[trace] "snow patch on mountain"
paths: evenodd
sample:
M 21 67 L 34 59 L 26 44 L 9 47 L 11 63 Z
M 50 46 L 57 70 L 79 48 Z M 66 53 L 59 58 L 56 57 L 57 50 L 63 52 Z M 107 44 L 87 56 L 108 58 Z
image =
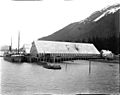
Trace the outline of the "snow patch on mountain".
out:
M 115 12 L 120 9 L 120 7 L 116 8 L 114 8 L 110 10 L 108 10 L 108 14 L 114 13 Z
M 109 10 L 108 10 L 101 15 L 92 22 L 95 22 L 99 20 L 103 17 L 107 15 L 112 13 L 112 14 L 118 10 L 120 9 L 120 7 L 116 7 L 118 8 L 113 8 Z
M 99 20 L 103 17 L 104 17 L 106 13 L 103 13 L 103 14 L 94 20 L 93 22 L 95 22 Z

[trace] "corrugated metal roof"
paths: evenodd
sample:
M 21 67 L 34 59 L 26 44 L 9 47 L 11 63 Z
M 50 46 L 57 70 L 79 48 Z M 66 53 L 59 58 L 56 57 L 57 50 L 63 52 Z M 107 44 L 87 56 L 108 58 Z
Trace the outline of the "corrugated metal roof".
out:
M 64 42 L 50 41 L 38 40 L 40 41 L 34 41 L 35 45 L 37 49 L 38 53 L 73 53 L 88 54 L 101 54 L 99 52 L 93 44 L 85 43 L 76 43 Z

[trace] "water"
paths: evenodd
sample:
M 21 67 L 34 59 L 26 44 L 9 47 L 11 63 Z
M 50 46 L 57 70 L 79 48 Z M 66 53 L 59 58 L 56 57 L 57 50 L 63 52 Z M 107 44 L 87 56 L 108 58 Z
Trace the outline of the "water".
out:
M 37 95 L 45 93 L 54 94 L 66 94 L 85 93 L 118 93 L 119 91 L 119 65 L 117 64 L 109 63 L 91 62 L 91 70 L 89 70 L 89 63 L 88 61 L 80 60 L 82 61 L 75 60 L 73 65 L 72 62 L 66 62 L 71 64 L 60 64 L 62 68 L 61 70 L 54 70 L 43 68 L 42 66 L 35 64 L 28 63 L 24 63 L 20 64 L 12 63 L 5 61 L 1 58 L 0 57 L 1 63 L 1 91 L 2 95 Z

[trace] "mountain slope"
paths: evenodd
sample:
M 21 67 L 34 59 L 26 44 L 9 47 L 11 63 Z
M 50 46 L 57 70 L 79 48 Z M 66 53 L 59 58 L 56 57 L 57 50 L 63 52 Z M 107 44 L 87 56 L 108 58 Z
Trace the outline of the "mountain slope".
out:
M 116 5 L 110 6 L 99 11 L 94 12 L 93 14 L 84 20 L 79 22 L 71 23 L 71 24 L 56 32 L 46 37 L 41 38 L 38 40 L 45 40 L 60 41 L 64 41 L 81 42 L 87 42 L 92 43 L 99 49 L 97 50 L 106 49 L 110 50 L 115 53 L 120 53 L 119 48 L 119 37 L 120 33 L 119 28 L 119 20 L 120 8 L 120 4 L 118 4 Z

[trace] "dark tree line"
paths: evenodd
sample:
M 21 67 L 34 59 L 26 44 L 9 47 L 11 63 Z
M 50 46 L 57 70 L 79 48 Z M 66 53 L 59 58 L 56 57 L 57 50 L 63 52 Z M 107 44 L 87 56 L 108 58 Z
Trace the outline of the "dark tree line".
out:
M 101 51 L 102 49 L 109 50 L 116 54 L 120 54 L 120 52 L 119 47 L 120 49 L 119 44 L 119 39 L 120 41 L 119 36 L 117 39 L 117 37 L 113 35 L 112 37 L 106 38 L 100 38 L 96 37 L 85 39 L 73 41 L 69 40 L 65 40 L 65 42 L 70 42 L 83 43 L 93 43 L 98 50 Z
M 119 38 L 115 37 L 117 36 L 113 36 L 108 38 L 104 38 L 100 39 L 102 38 L 93 37 L 92 39 L 88 39 L 88 41 L 83 40 L 82 42 L 84 43 L 88 42 L 86 43 L 93 43 L 98 50 L 101 51 L 102 49 L 109 50 L 116 54 L 119 54 L 120 53 L 119 48 L 120 48 L 119 45 Z

